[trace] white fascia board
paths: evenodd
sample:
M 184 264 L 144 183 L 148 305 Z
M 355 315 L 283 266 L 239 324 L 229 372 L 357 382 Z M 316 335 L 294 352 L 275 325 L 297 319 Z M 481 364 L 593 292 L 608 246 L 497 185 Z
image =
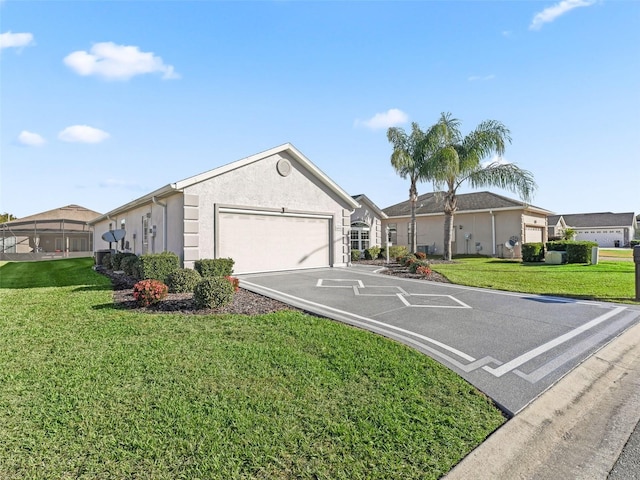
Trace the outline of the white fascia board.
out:
M 388 215 L 385 213 L 378 207 L 365 195 L 360 195 L 353 199 L 360 203 L 364 203 L 372 210 L 382 219 L 387 219 Z
M 471 210 L 459 210 L 454 212 L 454 216 L 462 214 L 472 214 L 496 212 L 515 211 L 531 211 L 542 214 L 548 214 L 549 212 L 543 209 L 532 207 L 513 206 L 515 207 L 487 208 Z M 427 217 L 444 216 L 444 212 L 432 212 L 434 213 L 420 214 L 416 214 L 416 218 L 421 217 Z M 409 218 L 411 217 L 410 213 L 405 215 L 389 216 L 388 219 L 394 219 Z
M 169 184 L 154 191 L 106 213 L 86 223 L 93 225 L 104 220 L 118 215 L 121 213 L 145 204 L 152 202 L 153 197 L 160 198 L 176 191 L 175 184 Z

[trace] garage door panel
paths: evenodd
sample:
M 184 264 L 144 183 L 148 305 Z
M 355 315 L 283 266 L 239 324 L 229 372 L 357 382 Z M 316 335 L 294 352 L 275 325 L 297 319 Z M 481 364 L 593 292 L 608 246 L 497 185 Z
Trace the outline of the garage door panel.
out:
M 229 257 L 235 260 L 234 272 L 240 273 L 321 267 L 329 266 L 329 219 L 325 218 L 228 212 L 223 212 L 218 215 L 219 228 L 217 228 L 219 257 Z

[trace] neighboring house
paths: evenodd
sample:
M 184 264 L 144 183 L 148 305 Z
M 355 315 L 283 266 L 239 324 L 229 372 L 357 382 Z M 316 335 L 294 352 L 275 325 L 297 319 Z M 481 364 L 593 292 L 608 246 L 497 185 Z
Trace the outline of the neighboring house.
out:
M 553 212 L 486 191 L 457 195 L 457 203 L 458 209 L 454 216 L 454 226 L 452 240 L 452 254 L 479 254 L 503 257 L 521 257 L 521 243 L 547 242 L 547 216 Z M 427 193 L 418 197 L 416 213 L 417 223 L 417 250 L 432 254 L 443 253 L 444 241 L 444 213 L 442 193 Z M 389 227 L 391 243 L 399 245 L 409 246 L 410 203 L 408 200 L 383 209 L 388 218 L 382 221 L 383 228 Z
M 630 241 L 634 239 L 638 227 L 637 220 L 633 212 L 627 213 L 617 213 L 606 212 L 602 213 L 566 214 L 562 216 L 567 227 L 573 228 L 576 232 L 575 240 L 580 241 L 592 241 L 597 243 L 601 247 L 624 247 L 629 245 Z
M 286 144 L 165 186 L 92 220 L 96 249 L 110 246 L 100 238 L 107 230 L 126 229 L 125 244 L 136 254 L 170 251 L 176 253 L 185 267 L 192 267 L 197 259 L 231 257 L 235 262 L 234 273 L 259 272 L 346 265 L 350 261 L 349 234 L 351 212 L 360 205 L 291 144 Z
M 382 220 L 388 217 L 379 207 L 363 194 L 353 196 L 354 200 L 360 204 L 351 215 L 351 222 L 350 237 L 351 249 L 358 250 L 362 252 L 371 246 L 383 246 L 385 237 L 382 226 Z
M 101 214 L 77 205 L 69 205 L 63 207 L 32 215 L 0 224 L 1 237 L 0 242 L 0 259 L 9 260 L 16 260 L 37 259 L 55 256 L 91 256 L 93 252 L 93 232 L 87 222 Z
M 547 218 L 548 239 L 558 239 L 563 238 L 565 232 L 568 227 L 562 215 L 549 215 Z

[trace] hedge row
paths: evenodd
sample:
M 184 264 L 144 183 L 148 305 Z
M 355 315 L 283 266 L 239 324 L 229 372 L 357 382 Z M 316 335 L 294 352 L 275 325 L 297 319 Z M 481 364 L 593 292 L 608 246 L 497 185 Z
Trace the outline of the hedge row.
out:
M 592 248 L 598 246 L 597 242 L 585 241 L 569 241 L 564 240 L 560 241 L 552 241 L 548 242 L 544 245 L 541 243 L 527 243 L 522 245 L 522 256 L 523 262 L 539 262 L 544 261 L 545 251 L 562 251 L 566 252 L 566 262 L 574 264 L 577 263 L 590 263 L 592 256 Z

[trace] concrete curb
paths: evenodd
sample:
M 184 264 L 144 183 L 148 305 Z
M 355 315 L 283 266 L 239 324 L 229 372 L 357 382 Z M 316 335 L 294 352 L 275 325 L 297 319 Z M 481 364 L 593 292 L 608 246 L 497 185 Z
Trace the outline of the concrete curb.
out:
M 640 324 L 637 324 L 615 339 L 572 371 L 494 433 L 443 478 L 447 480 L 468 479 L 556 479 L 560 478 L 583 479 L 606 479 L 640 417 Z

